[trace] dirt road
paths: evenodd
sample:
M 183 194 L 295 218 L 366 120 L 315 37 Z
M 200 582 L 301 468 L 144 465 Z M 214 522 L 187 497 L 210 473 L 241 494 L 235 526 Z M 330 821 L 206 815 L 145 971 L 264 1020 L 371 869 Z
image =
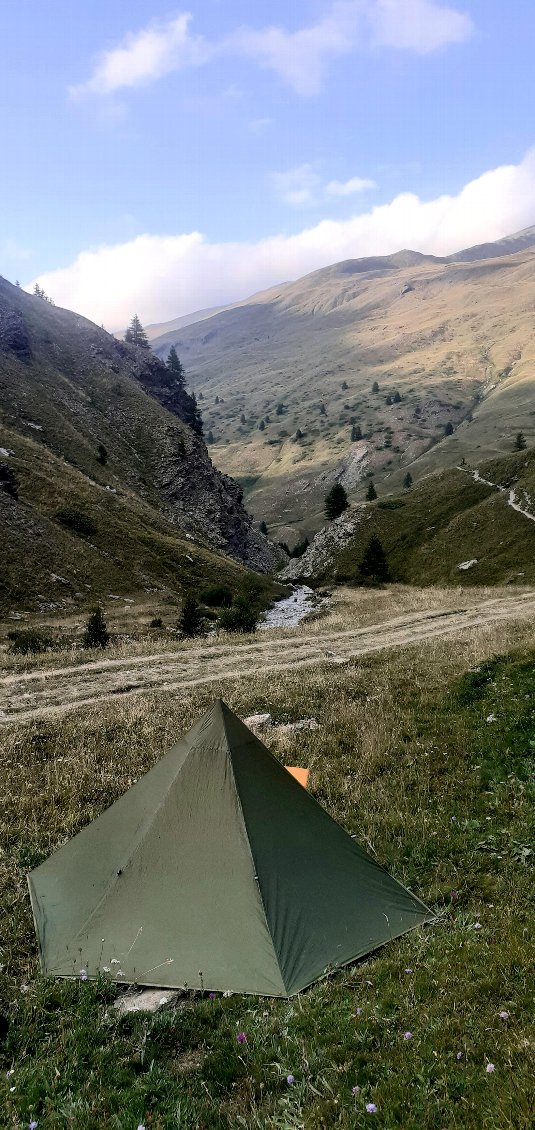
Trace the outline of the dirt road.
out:
M 0 722 L 25 721 L 58 716 L 73 708 L 92 705 L 121 696 L 133 695 L 152 691 L 175 691 L 196 685 L 218 682 L 227 678 L 248 677 L 257 673 L 292 671 L 301 667 L 322 664 L 340 664 L 356 657 L 384 649 L 409 646 L 426 640 L 463 634 L 488 623 L 532 619 L 535 615 L 535 592 L 491 599 L 465 610 L 450 612 L 425 611 L 403 615 L 375 625 L 313 635 L 296 632 L 295 637 L 258 639 L 241 643 L 201 644 L 192 648 L 117 660 L 101 659 L 78 666 L 43 669 L 29 673 L 0 677 Z

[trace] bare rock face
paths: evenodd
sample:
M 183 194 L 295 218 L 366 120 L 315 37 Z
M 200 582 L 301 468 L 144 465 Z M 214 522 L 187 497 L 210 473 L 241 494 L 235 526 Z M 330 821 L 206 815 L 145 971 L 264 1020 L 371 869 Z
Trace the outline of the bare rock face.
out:
M 357 526 L 362 519 L 366 509 L 363 504 L 352 510 L 344 512 L 341 516 L 318 531 L 310 545 L 302 557 L 291 560 L 287 566 L 278 574 L 280 580 L 293 581 L 321 576 L 334 560 L 339 550 L 343 549 L 351 540 Z

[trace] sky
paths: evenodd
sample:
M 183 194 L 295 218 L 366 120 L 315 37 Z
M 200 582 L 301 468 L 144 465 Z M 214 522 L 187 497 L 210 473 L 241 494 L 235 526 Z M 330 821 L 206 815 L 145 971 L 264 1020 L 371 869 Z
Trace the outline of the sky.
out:
M 535 225 L 535 70 L 532 57 L 535 32 L 535 4 L 527 0 L 229 0 L 93 0 L 2 0 L 0 15 L 0 274 L 31 289 L 37 280 L 57 304 L 76 310 L 113 330 L 124 327 L 136 312 L 145 325 L 234 301 L 339 260 L 409 248 L 440 255 Z

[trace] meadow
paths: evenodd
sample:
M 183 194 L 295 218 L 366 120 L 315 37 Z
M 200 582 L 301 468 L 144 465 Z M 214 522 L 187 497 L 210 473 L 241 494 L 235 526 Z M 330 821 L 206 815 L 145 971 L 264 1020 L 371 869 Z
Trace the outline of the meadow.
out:
M 259 676 L 167 694 L 157 692 L 69 713 L 58 719 L 0 727 L 3 803 L 0 818 L 0 889 L 2 893 L 1 1013 L 7 1029 L 1 1046 L 1 1127 L 90 1130 L 225 1130 L 237 1127 L 277 1130 L 349 1130 L 375 1124 L 384 1128 L 519 1130 L 531 1126 L 533 980 L 530 976 L 530 869 L 534 856 L 529 840 L 535 762 L 534 648 L 530 623 L 488 624 L 466 635 L 275 677 Z M 111 1006 L 119 991 L 108 981 L 47 981 L 40 976 L 25 874 L 122 794 L 220 694 L 241 717 L 268 709 L 277 723 L 315 715 L 320 729 L 265 739 L 285 763 L 310 766 L 312 795 L 374 856 L 436 911 L 436 923 L 411 933 L 288 1000 L 184 994 L 176 1006 L 152 1015 L 118 1015 Z

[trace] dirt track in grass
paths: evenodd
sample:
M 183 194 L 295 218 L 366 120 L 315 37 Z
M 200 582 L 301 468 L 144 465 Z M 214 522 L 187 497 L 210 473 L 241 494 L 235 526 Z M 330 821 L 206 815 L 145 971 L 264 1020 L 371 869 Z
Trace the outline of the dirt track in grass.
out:
M 464 636 L 472 630 L 499 622 L 532 619 L 535 615 L 535 591 L 489 599 L 468 608 L 454 611 L 425 610 L 409 613 L 372 625 L 308 635 L 296 631 L 295 636 L 269 639 L 265 637 L 191 646 L 186 649 L 118 659 L 96 659 L 83 665 L 44 668 L 26 673 L 11 674 L 0 678 L 0 722 L 23 722 L 58 716 L 73 708 L 91 706 L 113 699 L 153 691 L 176 691 L 187 687 L 271 672 L 293 671 L 302 667 L 324 664 L 340 664 L 379 650 L 406 647 L 439 637 Z

